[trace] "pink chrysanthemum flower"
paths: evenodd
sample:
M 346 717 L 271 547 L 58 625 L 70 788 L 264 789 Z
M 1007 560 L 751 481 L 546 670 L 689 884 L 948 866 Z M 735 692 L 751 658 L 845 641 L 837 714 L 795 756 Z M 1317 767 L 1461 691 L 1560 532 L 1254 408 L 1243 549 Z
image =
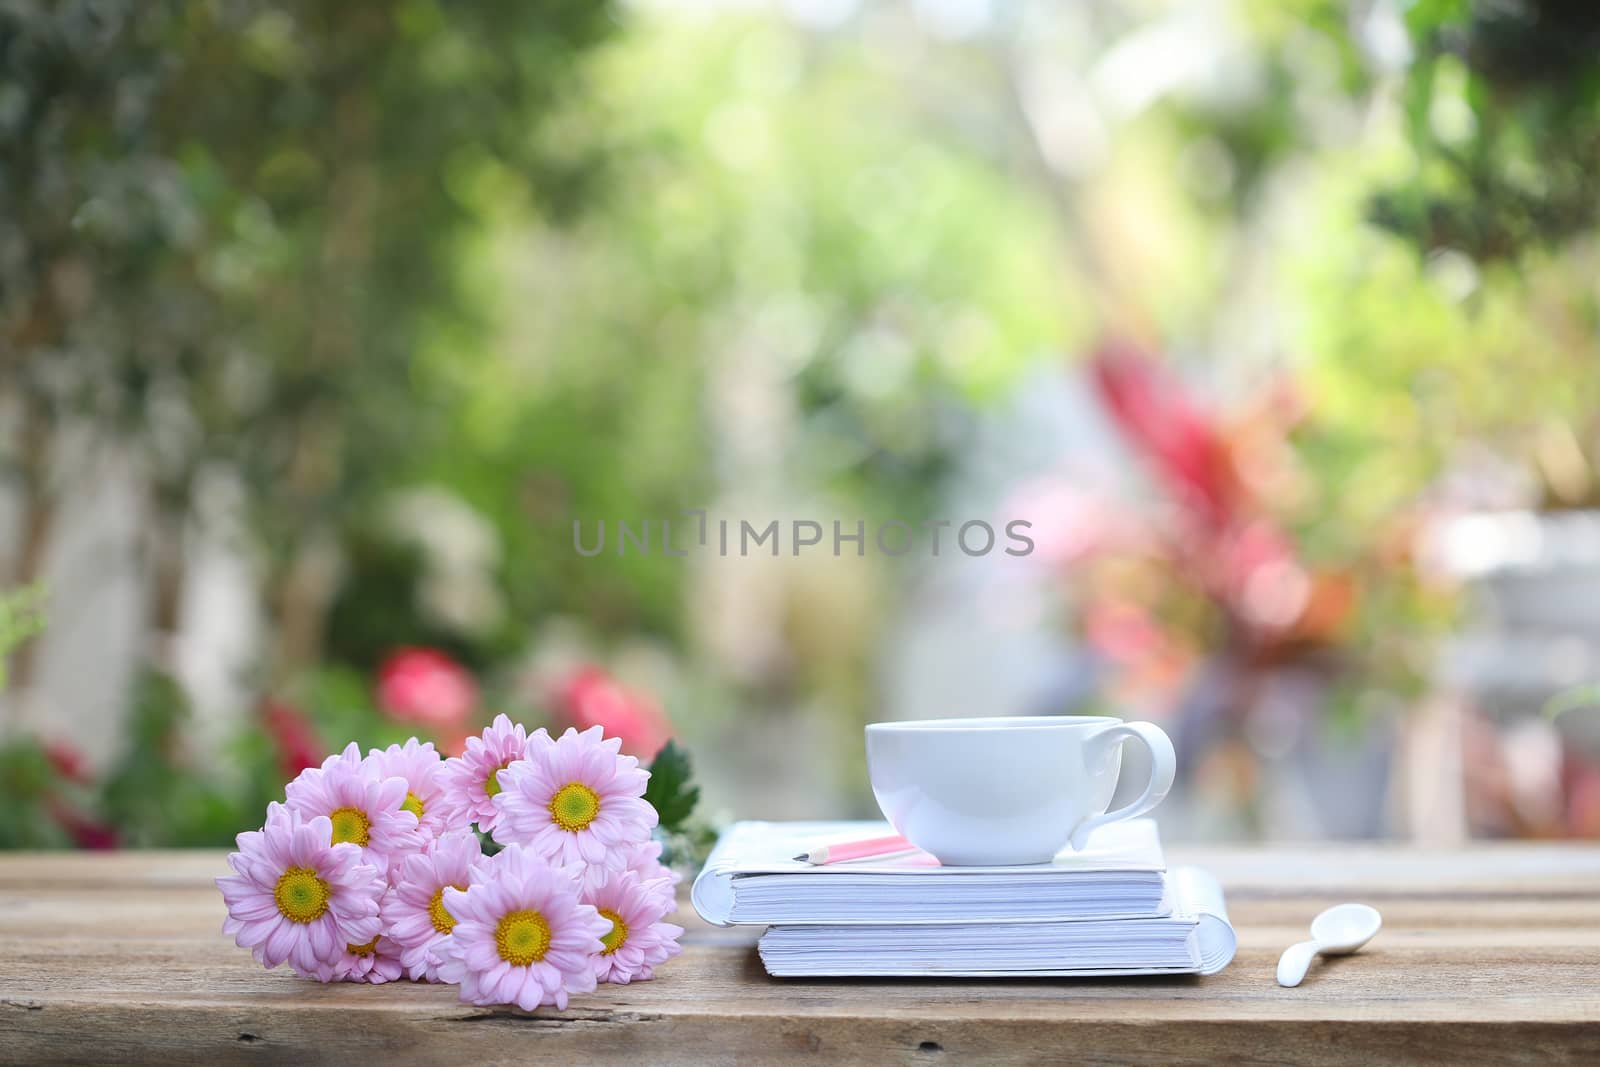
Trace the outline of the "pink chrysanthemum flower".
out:
M 364 944 L 345 944 L 331 960 L 320 962 L 314 972 L 300 972 L 305 976 L 324 982 L 348 981 L 381 984 L 401 978 L 405 972 L 396 945 L 380 934 Z
M 475 822 L 483 832 L 492 833 L 497 825 L 498 814 L 494 800 L 505 784 L 497 773 L 531 752 L 550 743 L 548 735 L 542 728 L 530 736 L 521 724 L 513 724 L 506 715 L 500 714 L 480 737 L 468 737 L 463 755 L 446 760 L 441 775 L 455 826 Z
M 305 818 L 275 801 L 269 805 L 264 829 L 238 834 L 238 851 L 228 857 L 235 874 L 216 879 L 228 909 L 222 932 L 234 935 L 238 946 L 250 948 L 259 962 L 269 969 L 287 961 L 303 973 L 315 973 L 320 962 L 333 959 L 347 944 L 364 944 L 380 934 L 379 904 L 386 887 L 382 870 L 364 862 L 361 850 L 353 844 L 331 842 L 331 821 L 325 817 Z
M 526 845 L 556 865 L 586 864 L 619 871 L 626 865 L 625 848 L 647 841 L 659 818 L 654 808 L 642 798 L 649 776 L 632 756 L 619 756 L 620 739 L 604 739 L 598 725 L 580 734 L 571 728 L 550 745 L 532 749 L 526 759 L 514 764 L 500 775 L 504 788 L 494 801 L 500 812 L 501 839 Z
M 398 777 L 380 778 L 372 767 L 363 761 L 354 741 L 341 753 L 327 758 L 319 768 L 308 768 L 286 786 L 286 805 L 308 819 L 323 815 L 331 821 L 333 843 L 354 843 L 362 847 L 365 861 L 385 871 L 404 854 L 420 849 L 423 842 L 416 815 L 403 807 L 408 789 L 405 779 Z
M 477 836 L 468 829 L 449 832 L 429 844 L 423 853 L 406 857 L 394 885 L 383 900 L 382 911 L 386 937 L 398 945 L 401 962 L 413 980 L 439 981 L 437 947 L 451 936 L 456 920 L 442 902 L 445 889 L 464 890 L 481 877 L 478 869 L 485 864 Z
M 597 981 L 622 984 L 653 978 L 653 968 L 680 953 L 678 939 L 684 931 L 682 927 L 663 921 L 674 905 L 672 896 L 661 893 L 662 882 L 642 882 L 637 872 L 631 871 L 609 872 L 594 890 L 585 892 L 583 899 L 597 909 L 601 917 L 609 921 L 612 927 L 602 938 L 603 949 L 591 959 Z
M 676 887 L 681 881 L 682 875 L 659 862 L 663 844 L 653 838 L 644 842 L 619 849 L 622 869 L 634 872 L 642 883 L 649 884 L 671 901 L 675 901 Z M 585 894 L 593 892 L 613 871 L 602 865 L 585 865 L 582 875 L 582 883 Z
M 530 851 L 514 844 L 495 856 L 465 892 L 449 887 L 444 892 L 444 905 L 457 920 L 451 935 L 438 946 L 440 978 L 461 984 L 461 1001 L 483 1005 L 512 1003 L 528 1011 L 543 1003 L 565 1009 L 569 993 L 593 992 L 596 984 L 590 957 L 604 948 L 601 938 L 611 927 L 592 906 L 580 902 L 577 880 L 570 871 L 552 867 Z
M 424 840 L 435 838 L 450 830 L 464 827 L 465 823 L 455 822 L 459 810 L 448 802 L 442 775 L 444 762 L 431 742 L 420 742 L 414 736 L 403 745 L 391 745 L 385 750 L 372 749 L 366 761 L 379 778 L 400 777 L 407 782 L 407 792 L 401 806 L 417 817 Z

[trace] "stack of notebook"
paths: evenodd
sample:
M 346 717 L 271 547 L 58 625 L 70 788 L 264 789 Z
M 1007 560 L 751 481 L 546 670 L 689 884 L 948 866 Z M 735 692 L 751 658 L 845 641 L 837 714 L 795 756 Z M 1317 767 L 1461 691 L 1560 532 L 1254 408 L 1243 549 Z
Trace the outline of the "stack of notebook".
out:
M 825 844 L 891 834 L 883 822 L 738 823 L 723 835 L 691 889 L 698 914 L 713 924 L 768 925 L 758 949 L 769 974 L 776 976 L 1064 976 L 1214 973 L 1231 961 L 1236 945 L 1217 881 L 1195 867 L 1166 868 L 1154 821 L 1146 819 L 1113 824 L 1095 832 L 1084 851 L 1066 851 L 1051 864 L 1011 867 L 942 867 L 924 853 L 817 866 L 793 858 Z

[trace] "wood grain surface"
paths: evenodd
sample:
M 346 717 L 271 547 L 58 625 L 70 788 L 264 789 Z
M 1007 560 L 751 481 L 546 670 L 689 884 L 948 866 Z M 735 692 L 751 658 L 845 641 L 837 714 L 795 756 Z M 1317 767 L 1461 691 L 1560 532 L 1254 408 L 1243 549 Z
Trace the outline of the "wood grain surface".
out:
M 460 1063 L 781 1063 L 800 1060 L 919 1064 L 1069 1062 L 1279 1063 L 1283 1062 L 1600 1063 L 1600 847 L 1487 844 L 1460 852 L 1373 848 L 1171 849 L 1173 861 L 1205 865 L 1222 880 L 1240 940 L 1239 956 L 1222 974 L 1207 978 L 967 981 L 769 980 L 753 952 L 757 930 L 710 928 L 687 914 L 684 952 L 652 981 L 577 997 L 566 1013 L 484 1009 L 458 1003 L 454 987 L 411 984 L 325 986 L 261 968 L 219 932 L 223 908 L 211 879 L 226 869 L 221 853 L 0 854 L 0 1063 Z M 1272 979 L 1276 957 L 1326 905 L 1350 899 L 1372 903 L 1385 915 L 1383 934 L 1357 957 L 1318 963 L 1298 989 L 1280 989 Z

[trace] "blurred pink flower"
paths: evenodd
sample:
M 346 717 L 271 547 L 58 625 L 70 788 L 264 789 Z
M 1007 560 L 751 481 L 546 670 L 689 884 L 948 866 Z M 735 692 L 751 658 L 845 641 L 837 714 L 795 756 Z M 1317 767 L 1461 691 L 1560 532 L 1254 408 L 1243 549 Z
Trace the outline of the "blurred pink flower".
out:
M 1219 595 L 1231 605 L 1236 614 L 1252 626 L 1265 630 L 1285 630 L 1299 619 L 1309 599 L 1311 588 L 1310 577 L 1299 562 L 1295 548 L 1283 532 L 1267 520 L 1257 519 L 1241 525 L 1220 543 L 1214 561 L 1220 573 L 1213 576 Z
M 1083 611 L 1084 638 L 1101 654 L 1116 662 L 1137 662 L 1152 656 L 1166 644 L 1165 636 L 1154 620 L 1135 603 L 1118 601 L 1092 602 Z
M 1065 473 L 1059 476 L 1037 479 L 1022 486 L 1012 497 L 1007 509 L 1010 513 L 1025 516 L 1033 523 L 1030 534 L 1036 542 L 1034 557 L 1046 565 L 1071 566 L 1110 549 L 1127 551 L 1146 540 L 1139 521 L 1107 493 L 1097 488 L 1086 489 L 1072 480 L 1074 476 Z
M 471 730 L 471 726 L 463 726 L 458 729 L 439 733 L 435 743 L 437 750 L 446 758 L 460 757 L 466 752 L 468 738 L 479 736 Z
M 308 767 L 316 767 L 321 763 L 325 751 L 310 721 L 297 709 L 283 702 L 269 699 L 262 706 L 261 713 L 263 724 L 277 751 L 280 769 L 286 777 L 292 778 Z
M 607 672 L 596 665 L 585 665 L 569 674 L 557 689 L 557 711 L 563 720 L 582 732 L 599 725 L 607 737 L 620 738 L 622 751 L 644 760 L 652 759 L 672 736 L 672 725 L 658 704 L 647 694 L 626 688 Z
M 458 727 L 469 717 L 477 702 L 477 688 L 470 673 L 449 657 L 434 649 L 407 646 L 394 652 L 378 670 L 377 699 L 382 711 L 396 721 L 423 724 L 446 730 Z

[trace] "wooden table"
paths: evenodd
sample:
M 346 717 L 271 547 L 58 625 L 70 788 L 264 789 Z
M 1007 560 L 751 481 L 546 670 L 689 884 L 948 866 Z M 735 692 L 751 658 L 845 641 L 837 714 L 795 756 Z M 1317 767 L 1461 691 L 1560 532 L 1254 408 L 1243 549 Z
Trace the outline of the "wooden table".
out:
M 453 987 L 408 984 L 324 986 L 260 968 L 218 932 L 224 910 L 210 879 L 225 869 L 220 853 L 0 854 L 0 1062 L 316 1063 L 458 1063 L 477 1067 L 500 1062 L 769 1063 L 811 1058 L 928 1065 L 971 1061 L 1368 1062 L 1375 1058 L 1445 1064 L 1572 1061 L 1600 1063 L 1600 847 L 1505 845 L 1439 852 L 1367 847 L 1172 849 L 1173 860 L 1206 865 L 1222 879 L 1242 944 L 1236 960 L 1217 977 L 1064 981 L 768 980 L 753 951 L 756 931 L 712 929 L 689 918 L 684 952 L 655 981 L 578 997 L 566 1013 L 482 1009 L 459 1004 Z M 1368 901 L 1384 912 L 1385 931 L 1361 956 L 1317 965 L 1299 989 L 1281 989 L 1272 980 L 1276 956 L 1323 906 L 1347 899 Z

